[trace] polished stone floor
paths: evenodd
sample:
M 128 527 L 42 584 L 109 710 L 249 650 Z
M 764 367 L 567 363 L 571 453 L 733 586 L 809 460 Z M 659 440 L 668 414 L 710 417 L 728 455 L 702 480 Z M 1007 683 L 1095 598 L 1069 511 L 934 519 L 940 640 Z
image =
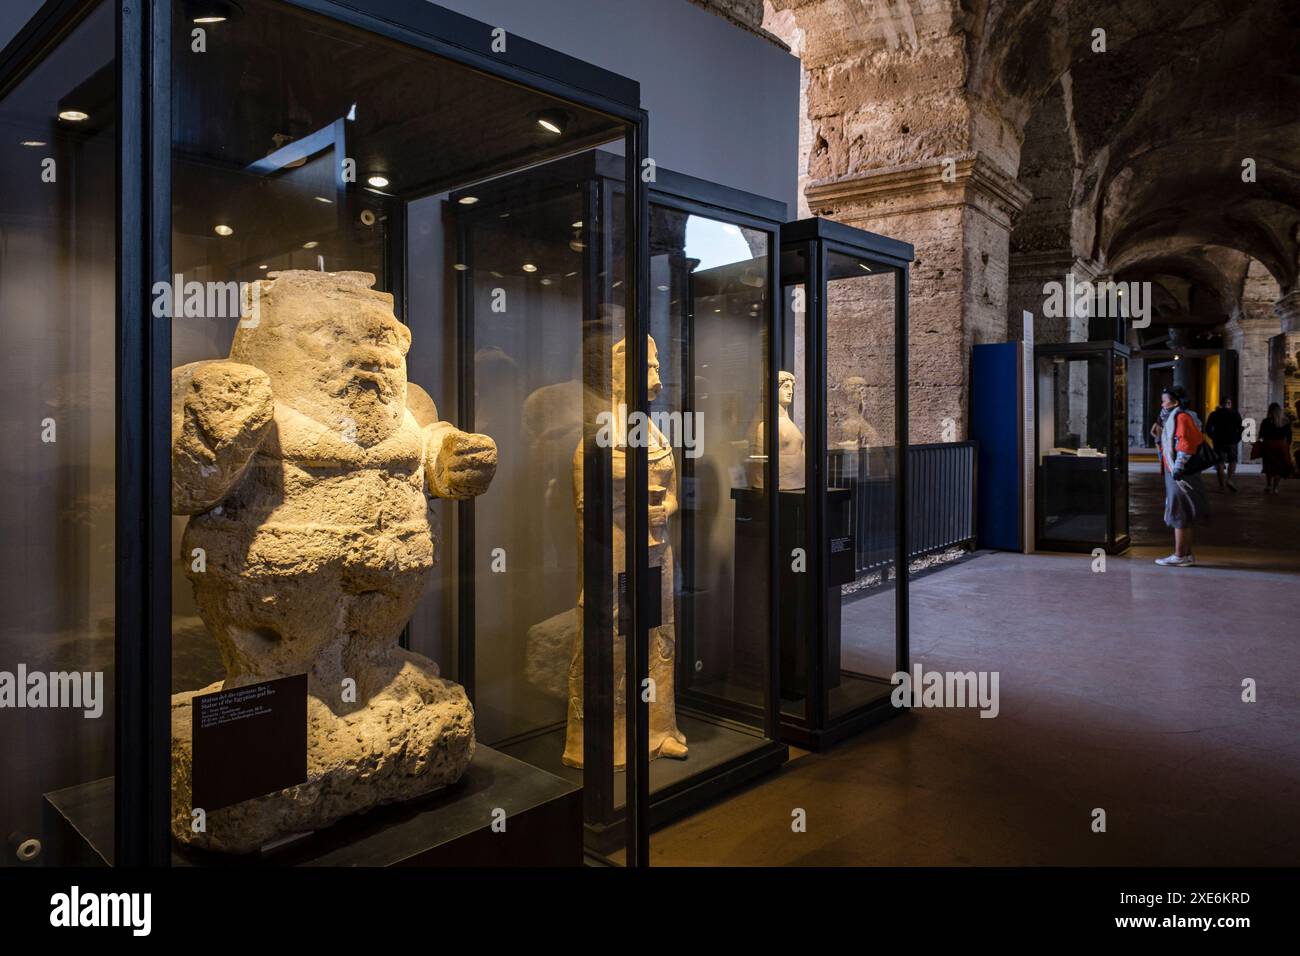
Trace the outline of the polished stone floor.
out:
M 1198 541 L 1196 569 L 1160 569 L 1151 558 L 1170 552 L 1170 535 L 1160 522 L 1160 475 L 1139 467 L 1132 476 L 1135 547 L 1095 574 L 1090 555 L 988 553 L 925 576 L 912 584 L 913 658 L 929 670 L 999 672 L 1000 715 L 983 720 L 975 710 L 916 710 L 819 755 L 798 753 L 782 771 L 653 835 L 652 863 L 748 865 L 1296 864 L 1300 853 L 1300 481 L 1286 483 L 1280 496 L 1264 496 L 1259 476 L 1241 475 L 1239 495 L 1210 494 L 1214 520 Z M 879 644 L 879 623 L 889 615 L 866 598 L 845 606 L 845 650 Z M 1258 702 L 1242 702 L 1242 680 L 1256 681 Z M 806 833 L 791 832 L 792 812 L 806 811 Z M 1106 811 L 1106 832 L 1092 832 L 1096 808 Z

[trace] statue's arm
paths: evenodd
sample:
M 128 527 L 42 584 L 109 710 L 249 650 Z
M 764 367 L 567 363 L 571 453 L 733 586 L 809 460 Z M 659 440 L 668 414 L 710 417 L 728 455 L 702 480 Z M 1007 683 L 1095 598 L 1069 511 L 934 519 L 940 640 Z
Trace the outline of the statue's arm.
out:
M 196 514 L 208 510 L 225 498 L 242 477 L 273 423 L 274 407 L 270 377 L 255 367 L 224 360 L 191 363 L 172 370 L 172 509 L 174 514 Z
M 667 485 L 667 489 L 664 500 L 665 516 L 665 520 L 671 519 L 676 514 L 679 509 L 678 492 L 678 480 L 675 466 L 669 473 Z
M 494 440 L 487 435 L 467 433 L 438 418 L 436 407 L 430 396 L 418 385 L 408 383 L 407 406 L 424 434 L 424 468 L 427 492 L 430 496 L 447 499 L 467 499 L 483 494 L 489 487 L 497 468 L 497 450 Z

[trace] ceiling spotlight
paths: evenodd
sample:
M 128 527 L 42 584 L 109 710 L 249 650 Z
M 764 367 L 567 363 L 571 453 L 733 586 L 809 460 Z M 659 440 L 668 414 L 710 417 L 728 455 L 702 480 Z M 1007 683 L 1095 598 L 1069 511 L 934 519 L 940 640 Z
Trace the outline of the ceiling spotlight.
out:
M 262 264 L 258 266 L 259 270 L 266 270 L 268 269 L 268 265 L 264 264 Z
M 577 240 L 573 240 L 569 244 L 570 249 L 575 252 L 583 252 L 585 249 L 585 243 Z
M 567 278 L 572 277 L 577 275 L 577 271 L 572 271 L 570 272 L 565 274 L 566 279 Z
M 469 267 L 463 263 L 454 263 L 453 268 L 457 271 L 466 271 Z
M 214 227 L 214 231 L 218 236 L 225 237 L 231 236 L 234 232 L 233 228 L 225 224 L 219 224 Z
M 530 273 L 537 272 L 537 266 L 531 263 L 525 263 L 522 267 L 523 271 Z
M 199 25 L 211 25 L 226 22 L 235 18 L 242 12 L 233 0 L 191 0 L 185 5 L 189 8 L 189 14 L 193 23 Z
M 859 266 L 866 272 L 871 274 L 872 270 L 866 263 L 858 262 Z
M 388 186 L 390 182 L 389 179 L 382 175 L 376 174 L 369 177 L 367 181 L 370 186 L 377 188 L 384 188 Z
M 666 285 L 659 285 L 656 287 L 658 292 L 665 292 L 669 291 L 669 287 Z
M 26 147 L 40 147 L 48 144 L 44 141 L 30 140 L 20 141 L 20 145 Z
M 539 283 L 544 286 L 550 286 L 552 283 L 552 279 L 548 278 L 542 278 Z
M 571 223 L 571 227 L 575 229 L 581 229 L 584 225 L 583 221 L 579 220 Z
M 320 196 L 314 197 L 316 201 L 326 204 L 333 204 L 333 200 Z
M 475 196 L 467 195 L 459 198 L 458 202 L 463 205 L 471 205 L 476 203 L 480 200 Z
M 319 246 L 319 242 L 315 240 L 307 242 L 303 244 L 303 249 L 313 249 Z
M 58 113 L 58 118 L 65 121 L 72 122 L 81 122 L 89 119 L 89 114 L 78 110 L 63 110 Z
M 545 110 L 535 114 L 535 120 L 542 129 L 551 134 L 560 135 L 564 133 L 570 119 L 569 113 L 559 110 Z

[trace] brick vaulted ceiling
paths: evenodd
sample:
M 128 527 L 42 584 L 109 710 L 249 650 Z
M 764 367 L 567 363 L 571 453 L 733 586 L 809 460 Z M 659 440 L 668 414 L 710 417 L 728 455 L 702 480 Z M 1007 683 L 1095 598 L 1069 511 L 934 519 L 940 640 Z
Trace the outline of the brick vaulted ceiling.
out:
M 979 150 L 1044 199 L 1054 192 L 1061 214 L 1055 223 L 1041 217 L 1013 243 L 1069 243 L 1074 254 L 1102 263 L 1113 274 L 1170 278 L 1220 300 L 1212 312 L 1230 312 L 1251 258 L 1265 266 L 1283 290 L 1296 288 L 1300 261 L 1300 69 L 1293 51 L 1300 45 L 1300 2 L 1283 0 L 766 0 L 771 11 L 789 10 L 804 33 L 803 62 L 809 76 L 808 115 L 815 128 L 808 173 L 815 180 Z M 1246 160 L 1253 160 L 1254 182 L 1242 179 Z M 1098 29 L 1105 31 L 1105 52 L 1096 51 Z

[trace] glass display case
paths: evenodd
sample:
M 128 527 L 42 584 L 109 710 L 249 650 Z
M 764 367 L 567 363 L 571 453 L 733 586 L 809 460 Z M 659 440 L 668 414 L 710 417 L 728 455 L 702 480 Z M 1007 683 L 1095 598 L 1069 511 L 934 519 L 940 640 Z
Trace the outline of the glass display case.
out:
M 1035 346 L 1036 546 L 1042 550 L 1123 552 L 1128 546 L 1127 391 L 1128 346 L 1110 341 Z
M 668 600 L 692 551 L 682 521 L 660 516 L 690 508 L 695 484 L 683 459 L 654 442 L 598 442 L 597 411 L 626 408 L 633 419 L 651 409 L 654 368 L 671 368 L 670 401 L 684 402 L 678 326 L 650 323 L 647 191 L 639 175 L 647 145 L 637 83 L 420 0 L 253 0 L 140 4 L 55 0 L 41 10 L 0 59 L 0 152 L 10 184 L 0 208 L 0 301 L 11 355 L 6 432 L 21 452 L 3 508 L 7 541 L 5 592 L 16 609 L 0 638 L 0 670 L 55 681 L 69 707 L 36 705 L 4 723 L 1 822 L 17 861 L 181 865 L 237 861 L 347 865 L 582 862 L 584 790 L 597 790 L 626 811 L 605 832 L 606 853 L 643 864 L 648 824 L 648 740 L 668 751 L 662 708 L 617 688 L 671 684 L 681 661 L 663 667 L 664 629 L 692 614 Z M 493 680 L 487 661 L 460 653 L 467 620 L 498 631 L 561 592 L 588 635 L 563 650 L 589 667 L 582 714 L 615 732 L 572 745 L 574 753 L 602 752 L 576 779 L 491 746 L 512 731 L 488 691 L 475 711 L 458 681 Z M 498 280 L 457 260 L 460 214 L 493 179 L 604 144 L 618 151 L 630 188 L 603 200 L 600 271 L 570 224 L 593 219 L 583 197 L 556 239 L 541 206 L 495 222 L 494 253 L 537 249 Z M 583 277 L 563 287 L 584 306 L 521 329 L 553 268 Z M 552 420 L 547 397 L 510 405 L 524 386 L 578 410 L 577 422 Z M 551 512 L 571 486 L 579 497 L 563 531 Z M 535 458 L 536 426 L 566 429 Z M 565 461 L 573 465 L 564 487 L 544 484 Z
M 819 749 L 899 711 L 891 704 L 892 674 L 908 670 L 907 539 L 907 389 L 908 269 L 914 253 L 909 244 L 818 218 L 785 224 L 781 238 L 781 287 L 784 317 L 779 360 L 778 424 L 779 584 L 782 595 L 779 629 L 780 710 L 783 736 L 790 742 Z
M 764 436 L 774 413 L 774 375 L 767 348 L 772 338 L 776 243 L 785 205 L 659 169 L 649 189 L 648 421 L 641 427 L 621 410 L 622 380 L 600 393 L 584 383 L 583 368 L 618 358 L 625 345 L 624 160 L 606 150 L 592 150 L 452 194 L 448 206 L 458 236 L 460 419 L 477 431 L 509 436 L 492 490 L 458 507 L 460 673 L 474 701 L 482 740 L 502 752 L 583 786 L 588 850 L 609 855 L 625 818 L 624 682 L 623 563 L 592 551 L 592 536 L 623 538 L 624 513 L 593 514 L 590 503 L 624 482 L 626 449 L 643 429 L 648 446 L 651 637 L 647 799 L 651 827 L 779 765 L 787 750 L 778 740 L 774 669 L 773 509 Z

